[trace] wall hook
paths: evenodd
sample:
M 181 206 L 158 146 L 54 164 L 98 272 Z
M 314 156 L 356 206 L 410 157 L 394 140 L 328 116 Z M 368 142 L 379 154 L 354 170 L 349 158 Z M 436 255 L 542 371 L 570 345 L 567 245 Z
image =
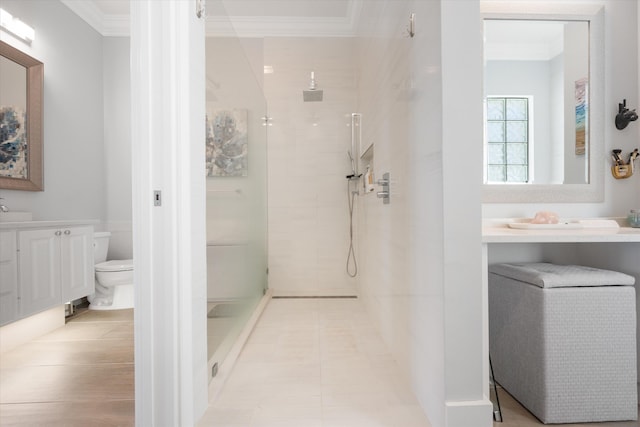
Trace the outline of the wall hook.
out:
M 411 39 L 412 38 L 415 36 L 415 13 L 411 13 L 409 19 L 409 24 L 407 28 L 407 33 Z
M 621 130 L 627 127 L 629 122 L 637 120 L 638 116 L 635 110 L 629 110 L 626 106 L 626 99 L 624 99 L 623 103 L 619 104 L 619 111 L 615 118 L 615 124 L 617 129 Z
M 205 4 L 205 0 L 196 0 L 196 17 L 200 19 L 204 17 L 206 12 L 205 11 L 206 7 Z

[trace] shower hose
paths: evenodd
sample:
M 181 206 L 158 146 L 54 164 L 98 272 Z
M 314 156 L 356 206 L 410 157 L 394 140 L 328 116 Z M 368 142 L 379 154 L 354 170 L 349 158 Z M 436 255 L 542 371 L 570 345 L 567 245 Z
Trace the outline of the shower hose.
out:
M 348 255 L 346 262 L 346 268 L 347 274 L 351 277 L 356 277 L 358 272 L 357 260 L 356 260 L 354 247 L 353 236 L 354 235 L 353 228 L 353 216 L 355 196 L 358 194 L 358 190 L 351 191 L 351 179 L 347 179 L 347 195 L 348 199 L 349 219 L 349 235 L 350 241 Z M 356 184 L 357 189 L 357 180 L 355 180 Z

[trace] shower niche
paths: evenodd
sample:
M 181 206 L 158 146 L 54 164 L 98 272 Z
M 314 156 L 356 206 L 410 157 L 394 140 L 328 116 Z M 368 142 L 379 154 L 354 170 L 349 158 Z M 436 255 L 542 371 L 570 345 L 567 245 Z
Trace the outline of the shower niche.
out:
M 373 143 L 369 147 L 360 158 L 361 170 L 363 170 L 363 178 L 362 183 L 363 193 L 366 194 L 371 193 L 375 191 L 375 183 L 374 156 L 374 152 Z
M 349 155 L 352 162 L 353 176 L 359 176 L 362 178 L 359 190 L 364 194 L 367 194 L 375 191 L 374 155 L 374 144 L 372 140 L 365 142 L 362 137 L 362 117 L 361 113 L 352 113 L 352 117 L 351 130 L 352 128 L 351 145 Z

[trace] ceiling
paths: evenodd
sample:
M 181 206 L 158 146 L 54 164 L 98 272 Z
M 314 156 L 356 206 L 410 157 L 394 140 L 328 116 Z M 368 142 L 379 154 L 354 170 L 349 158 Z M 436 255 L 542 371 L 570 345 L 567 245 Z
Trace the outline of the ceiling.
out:
M 275 36 L 354 36 L 363 0 L 225 0 L 213 2 L 209 0 L 206 24 L 207 35 L 254 37 Z M 129 0 L 60 0 L 67 6 L 104 36 L 127 36 L 129 32 Z

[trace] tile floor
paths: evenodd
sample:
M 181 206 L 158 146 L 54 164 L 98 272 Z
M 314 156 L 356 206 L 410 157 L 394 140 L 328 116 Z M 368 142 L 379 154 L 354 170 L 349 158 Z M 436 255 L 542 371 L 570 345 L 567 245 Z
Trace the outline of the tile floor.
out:
M 133 309 L 108 311 L 86 311 L 73 318 L 64 326 L 38 339 L 0 355 L 0 426 L 61 426 L 70 427 L 103 426 L 134 426 L 134 358 L 133 335 Z
M 345 427 L 376 426 L 403 427 L 429 427 L 430 425 L 406 383 L 399 378 L 397 366 L 380 337 L 375 331 L 361 303 L 356 299 L 273 299 L 268 305 L 239 357 L 232 373 L 216 402 L 210 406 L 198 427 L 230 427 L 269 426 L 322 427 L 337 426 Z

